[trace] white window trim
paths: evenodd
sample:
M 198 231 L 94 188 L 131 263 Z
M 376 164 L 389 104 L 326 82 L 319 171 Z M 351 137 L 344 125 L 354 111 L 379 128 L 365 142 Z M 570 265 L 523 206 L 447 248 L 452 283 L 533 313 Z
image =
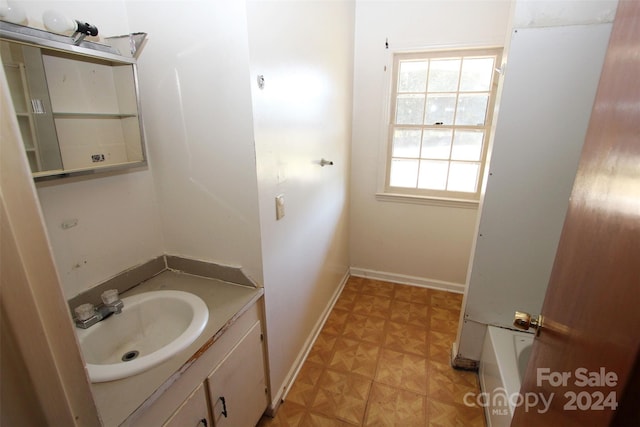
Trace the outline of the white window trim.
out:
M 392 202 L 414 204 L 438 206 L 462 208 L 473 209 L 477 209 L 479 205 L 479 200 L 460 199 L 420 195 L 399 193 L 381 192 L 375 194 L 376 200 L 386 202 Z
M 394 55 L 396 54 L 444 50 L 498 49 L 503 49 L 501 65 L 496 63 L 496 67 L 502 69 L 506 58 L 502 41 L 487 41 L 485 42 L 438 45 L 406 44 L 386 49 L 382 70 L 383 76 L 380 127 L 379 131 L 378 156 L 377 189 L 375 199 L 381 202 L 390 202 L 437 206 L 477 209 L 482 198 L 482 189 L 479 200 L 462 199 L 391 192 L 386 188 L 387 168 L 390 141 L 388 137 L 390 129 L 389 117 L 391 117 L 391 108 L 393 104 L 392 96 Z M 484 175 L 480 183 L 481 187 L 485 187 L 485 182 L 488 175 L 488 167 L 494 135 L 496 121 L 499 102 L 500 86 L 502 82 L 503 74 L 498 75 L 498 87 L 492 121 L 490 126 L 491 132 L 486 148 L 487 152 L 484 162 Z

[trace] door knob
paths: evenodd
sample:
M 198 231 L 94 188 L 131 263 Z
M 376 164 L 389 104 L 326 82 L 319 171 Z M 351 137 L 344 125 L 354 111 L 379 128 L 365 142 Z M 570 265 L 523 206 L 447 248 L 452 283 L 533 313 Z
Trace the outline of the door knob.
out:
M 529 313 L 516 311 L 513 324 L 517 328 L 523 330 L 528 330 L 532 328 L 536 330 L 536 335 L 538 335 L 542 326 L 543 319 L 542 314 L 537 317 L 532 317 Z

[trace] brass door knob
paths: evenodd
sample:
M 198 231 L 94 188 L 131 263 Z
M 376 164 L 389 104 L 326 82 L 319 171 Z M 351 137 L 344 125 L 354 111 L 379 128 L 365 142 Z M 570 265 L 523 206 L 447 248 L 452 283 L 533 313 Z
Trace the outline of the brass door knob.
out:
M 523 330 L 528 330 L 532 328 L 536 330 L 537 335 L 542 327 L 542 322 L 543 318 L 541 314 L 537 317 L 532 317 L 529 313 L 516 311 L 513 324 L 517 328 Z

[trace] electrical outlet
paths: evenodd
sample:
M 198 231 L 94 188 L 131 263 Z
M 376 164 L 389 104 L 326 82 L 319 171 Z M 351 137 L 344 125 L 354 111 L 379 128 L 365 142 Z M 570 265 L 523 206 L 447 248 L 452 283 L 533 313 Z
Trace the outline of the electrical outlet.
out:
M 285 214 L 284 196 L 285 195 L 281 194 L 277 196 L 276 197 L 275 201 L 276 207 L 276 220 L 279 220 L 283 218 Z

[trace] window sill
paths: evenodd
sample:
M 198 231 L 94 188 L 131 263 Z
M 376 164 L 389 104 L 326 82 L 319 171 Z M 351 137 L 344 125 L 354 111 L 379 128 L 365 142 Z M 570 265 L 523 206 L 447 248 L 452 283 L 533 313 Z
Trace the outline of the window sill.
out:
M 431 197 L 392 193 L 376 193 L 375 197 L 377 201 L 415 204 L 435 206 L 460 208 L 469 209 L 477 209 L 479 205 L 479 201 L 470 200 L 445 198 Z

